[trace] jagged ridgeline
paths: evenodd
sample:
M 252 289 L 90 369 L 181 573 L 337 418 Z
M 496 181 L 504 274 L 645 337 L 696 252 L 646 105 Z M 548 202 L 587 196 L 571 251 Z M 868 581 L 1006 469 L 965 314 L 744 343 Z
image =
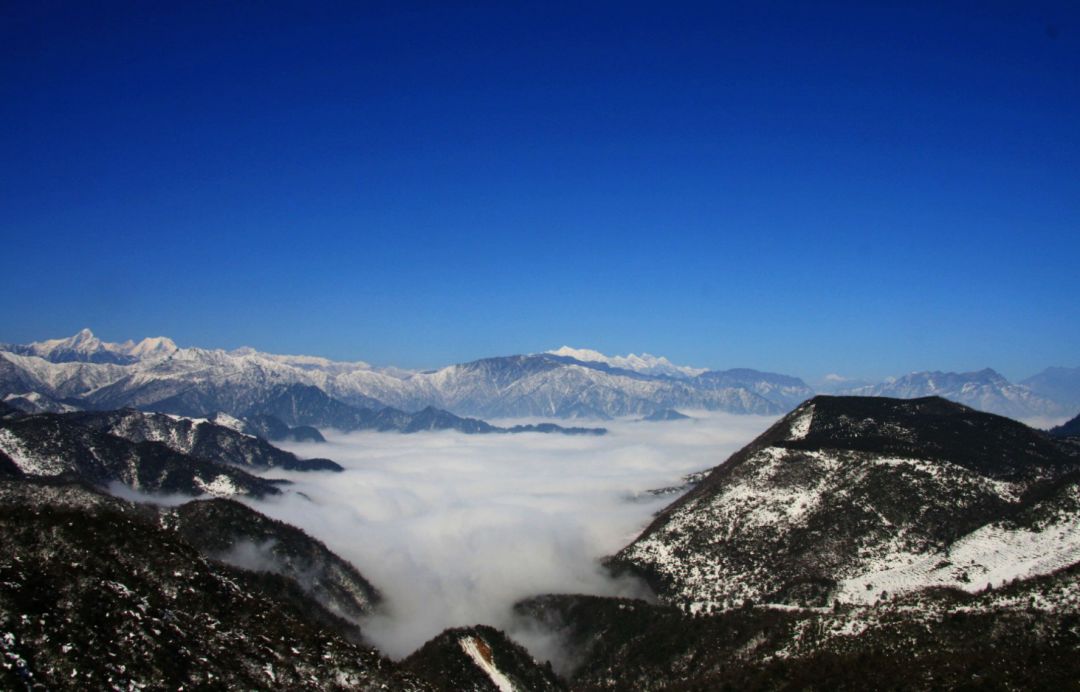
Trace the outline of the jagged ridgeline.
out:
M 309 356 L 284 356 L 243 349 L 228 351 L 178 347 L 165 337 L 125 344 L 102 342 L 86 329 L 73 337 L 20 345 L 0 345 L 0 396 L 29 411 L 83 409 L 112 410 L 126 407 L 198 417 L 220 410 L 236 418 L 268 413 L 289 424 L 344 429 L 428 429 L 433 425 L 468 431 L 470 418 L 519 417 L 591 418 L 648 415 L 674 407 L 721 410 L 739 413 L 780 414 L 813 393 L 799 378 L 749 370 L 708 371 L 678 366 L 658 357 L 609 358 L 598 353 L 564 348 L 555 352 L 487 358 L 423 373 L 376 367 L 360 362 L 337 362 Z M 429 413 L 414 421 L 400 418 L 431 407 L 441 412 L 437 418 Z M 316 389 L 335 403 L 318 400 L 308 388 Z M 396 413 L 376 416 L 381 409 L 396 409 Z
M 107 343 L 85 330 L 71 337 L 24 344 L 0 344 L 0 397 L 28 412 L 136 408 L 201 418 L 219 410 L 237 418 L 269 412 L 292 426 L 289 413 L 312 416 L 305 425 L 346 429 L 395 429 L 432 423 L 431 417 L 415 422 L 374 416 L 357 423 L 355 411 L 304 399 L 310 394 L 296 391 L 297 409 L 278 407 L 281 388 L 296 385 L 314 388 L 340 405 L 372 412 L 387 408 L 411 414 L 429 407 L 463 418 L 536 417 L 600 419 L 625 416 L 640 417 L 663 416 L 663 411 L 706 409 L 735 413 L 784 414 L 815 393 L 798 377 L 743 368 L 712 370 L 680 366 L 655 355 L 608 356 L 595 351 L 565 347 L 545 353 L 491 357 L 422 372 L 314 357 L 268 354 L 245 348 L 230 351 L 180 347 L 163 336 L 138 342 Z M 827 392 L 905 398 L 938 395 L 982 410 L 1021 418 L 1074 416 L 1080 409 L 1080 368 L 1051 367 L 1021 382 L 1013 384 L 991 368 L 965 373 L 927 371 L 912 373 L 877 384 L 848 382 L 850 389 Z M 437 424 L 464 431 L 476 424 L 442 419 Z

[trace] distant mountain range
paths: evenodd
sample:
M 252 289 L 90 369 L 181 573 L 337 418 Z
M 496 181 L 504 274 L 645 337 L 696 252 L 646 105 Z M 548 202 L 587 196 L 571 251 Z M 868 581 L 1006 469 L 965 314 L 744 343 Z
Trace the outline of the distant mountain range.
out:
M 782 415 L 816 393 L 797 377 L 742 368 L 715 371 L 676 365 L 665 358 L 650 355 L 608 356 L 593 350 L 564 347 L 545 353 L 488 358 L 425 372 L 373 367 L 363 362 L 338 362 L 316 357 L 267 354 L 246 348 L 229 351 L 178 347 L 165 336 L 117 344 L 100 341 L 87 329 L 71 337 L 20 345 L 0 345 L 0 396 L 10 404 L 27 411 L 113 410 L 127 407 L 198 417 L 220 412 L 239 417 L 270 413 L 290 425 L 386 430 L 453 429 L 478 432 L 487 424 L 469 418 L 537 417 L 603 419 L 622 416 L 655 417 L 668 410 L 702 409 L 748 414 Z M 1021 419 L 1074 416 L 1080 403 L 1080 368 L 1051 368 L 1016 385 L 990 369 L 968 373 L 921 372 L 866 386 L 833 376 L 824 386 L 837 393 L 912 398 L 937 395 L 984 410 Z M 277 398 L 291 387 L 309 388 L 299 397 L 313 399 L 315 389 L 329 401 L 304 403 L 306 415 L 289 418 Z
M 749 370 L 705 371 L 675 366 L 665 359 L 650 356 L 610 358 L 597 353 L 564 348 L 552 353 L 488 358 L 425 373 L 375 368 L 361 362 L 342 363 L 314 357 L 265 354 L 249 349 L 229 351 L 176 347 L 171 340 L 161 337 L 134 344 L 109 344 L 85 330 L 72 337 L 24 345 L 0 347 L 0 392 L 8 402 L 27 410 L 116 409 L 127 407 L 201 417 L 217 410 L 238 417 L 266 411 L 288 423 L 334 427 L 355 414 L 330 405 L 321 419 L 291 422 L 269 402 L 285 387 L 296 385 L 318 389 L 332 400 L 356 409 L 418 412 L 432 408 L 461 417 L 539 417 L 604 419 L 615 416 L 644 416 L 671 408 L 713 409 L 741 413 L 779 414 L 814 393 L 797 378 Z

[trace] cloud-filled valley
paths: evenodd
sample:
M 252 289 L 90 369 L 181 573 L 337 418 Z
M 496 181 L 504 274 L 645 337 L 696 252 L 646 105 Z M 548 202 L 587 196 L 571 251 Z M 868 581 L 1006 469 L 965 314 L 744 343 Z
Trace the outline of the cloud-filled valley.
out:
M 688 473 L 715 466 L 767 427 L 774 418 L 697 412 L 693 420 L 659 423 L 620 421 L 609 425 L 609 435 L 573 437 L 533 434 L 513 436 L 469 436 L 454 432 L 395 435 L 373 433 L 327 434 L 327 444 L 295 443 L 282 446 L 302 456 L 328 456 L 346 467 L 344 474 L 273 472 L 294 483 L 284 497 L 250 503 L 259 511 L 303 528 L 354 564 L 387 597 L 383 606 L 363 623 L 365 634 L 382 650 L 394 657 L 405 656 L 447 627 L 485 623 L 507 629 L 542 658 L 560 658 L 554 642 L 514 621 L 510 608 L 517 600 L 542 593 L 584 593 L 602 595 L 644 595 L 642 584 L 608 577 L 597 559 L 612 554 L 634 538 L 656 512 L 672 500 L 672 495 L 656 497 L 644 491 L 676 484 Z

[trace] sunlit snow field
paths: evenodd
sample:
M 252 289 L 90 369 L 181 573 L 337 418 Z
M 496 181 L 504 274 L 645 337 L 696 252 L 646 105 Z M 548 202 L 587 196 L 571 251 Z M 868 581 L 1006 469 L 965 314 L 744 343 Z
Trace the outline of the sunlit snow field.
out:
M 717 465 L 768 427 L 776 418 L 695 412 L 693 420 L 663 422 L 609 421 L 586 424 L 609 428 L 606 436 L 570 436 L 553 434 L 467 435 L 454 432 L 403 434 L 365 432 L 346 434 L 323 431 L 329 442 L 280 445 L 302 457 L 329 457 L 347 468 L 343 473 L 273 472 L 267 476 L 287 478 L 295 483 L 283 498 L 249 502 L 260 511 L 303 528 L 354 564 L 387 598 L 380 612 L 361 623 L 367 636 L 389 656 L 403 657 L 447 627 L 484 623 L 507 629 L 542 658 L 557 658 L 553 643 L 513 619 L 510 606 L 521 598 L 544 593 L 582 593 L 602 595 L 642 595 L 640 583 L 607 579 L 596 561 L 626 545 L 674 495 L 655 497 L 644 491 L 679 484 L 683 475 Z

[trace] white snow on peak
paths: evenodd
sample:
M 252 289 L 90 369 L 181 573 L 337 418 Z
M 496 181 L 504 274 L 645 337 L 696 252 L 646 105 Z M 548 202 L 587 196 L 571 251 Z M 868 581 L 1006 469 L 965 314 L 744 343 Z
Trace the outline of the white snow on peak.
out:
M 809 404 L 791 421 L 789 439 L 794 441 L 804 439 L 809 432 L 814 412 L 814 404 Z
M 136 344 L 131 345 L 130 341 L 121 345 L 127 354 L 141 359 L 168 355 L 178 350 L 177 345 L 168 337 L 161 336 L 157 337 L 148 337 Z
M 28 344 L 30 354 L 46 359 L 56 352 L 72 352 L 90 355 L 101 352 L 106 352 L 123 356 L 129 356 L 139 359 L 148 359 L 167 355 L 177 350 L 176 344 L 167 337 L 146 338 L 137 343 L 130 340 L 120 343 L 105 342 L 96 337 L 90 329 L 84 328 L 72 336 L 60 339 L 51 339 Z
M 208 483 L 198 476 L 194 477 L 194 483 L 205 493 L 217 497 L 230 497 L 239 494 L 240 490 L 227 475 L 222 474 L 217 476 Z
M 224 412 L 217 412 L 208 419 L 210 423 L 229 428 L 237 432 L 243 432 L 245 427 L 244 422 Z
M 74 344 L 91 343 L 96 343 L 98 340 L 89 328 L 83 328 L 75 335 L 66 340 L 67 341 Z
M 609 362 L 609 357 L 597 351 L 589 349 L 577 349 L 567 346 L 563 346 L 558 349 L 548 351 L 550 354 L 569 357 L 586 362 Z
M 103 345 L 101 341 L 94 336 L 90 329 L 84 328 L 74 335 L 66 338 L 46 340 L 29 344 L 34 355 L 45 356 L 57 350 L 72 350 L 82 352 L 92 352 L 100 349 Z
M 307 371 L 318 371 L 330 373 L 345 373 L 357 371 L 375 371 L 371 364 L 363 361 L 336 361 L 320 356 L 280 354 L 274 354 L 260 351 L 249 346 L 245 346 L 224 352 L 229 357 L 266 361 Z
M 462 649 L 481 670 L 485 672 L 495 686 L 502 692 L 515 692 L 515 688 L 510 679 L 497 668 L 492 660 L 490 648 L 487 643 L 477 637 L 467 636 L 461 638 L 459 642 Z
M 560 348 L 546 352 L 552 355 L 567 357 L 584 362 L 601 362 L 613 367 L 648 374 L 663 374 L 675 376 L 693 377 L 707 371 L 708 369 L 674 365 L 667 358 L 646 353 L 639 355 L 631 353 L 625 356 L 609 356 L 591 349 L 576 349 L 566 345 Z

